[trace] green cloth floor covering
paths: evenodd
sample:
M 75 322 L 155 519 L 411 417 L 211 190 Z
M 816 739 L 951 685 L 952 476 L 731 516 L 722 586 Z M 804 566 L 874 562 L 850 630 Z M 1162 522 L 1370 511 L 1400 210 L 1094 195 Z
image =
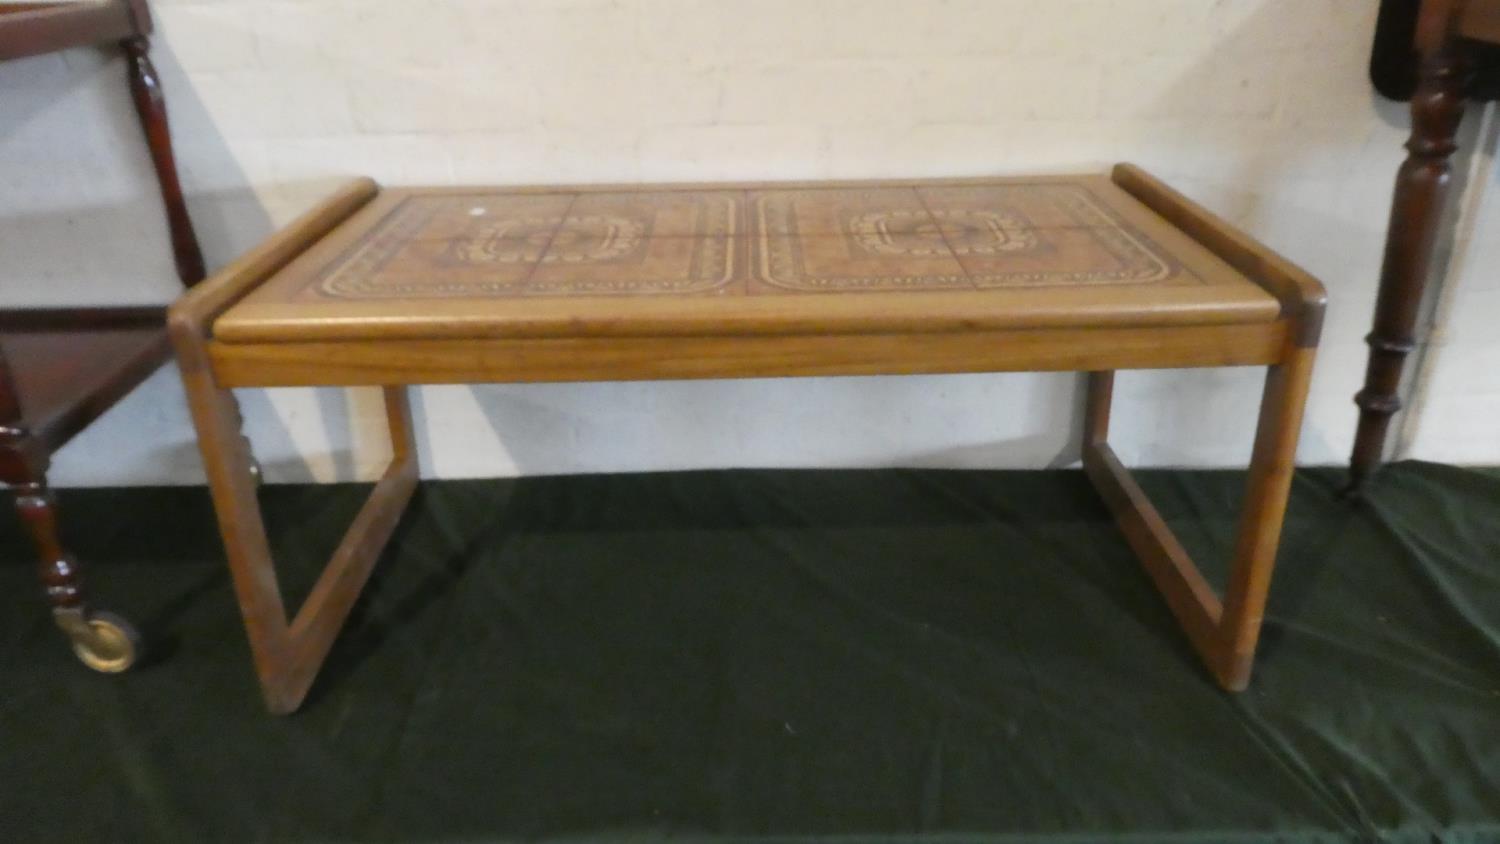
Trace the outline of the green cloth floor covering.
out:
M 1249 692 L 1230 696 L 1212 685 L 1080 472 L 740 471 L 424 483 L 304 710 L 286 719 L 264 713 L 204 489 L 82 490 L 62 493 L 63 517 L 98 602 L 135 620 L 151 640 L 155 659 L 129 676 L 94 676 L 73 661 L 42 605 L 21 531 L 6 520 L 0 547 L 0 842 L 456 841 L 628 838 L 813 838 L 968 841 L 1500 841 L 1500 474 L 1411 463 L 1389 467 L 1362 504 L 1339 501 L 1340 470 L 1299 471 L 1255 679 Z M 288 594 L 302 594 L 363 498 L 363 487 L 287 486 L 262 490 Z M 1232 535 L 1243 473 L 1153 472 L 1142 478 L 1170 523 L 1218 582 Z

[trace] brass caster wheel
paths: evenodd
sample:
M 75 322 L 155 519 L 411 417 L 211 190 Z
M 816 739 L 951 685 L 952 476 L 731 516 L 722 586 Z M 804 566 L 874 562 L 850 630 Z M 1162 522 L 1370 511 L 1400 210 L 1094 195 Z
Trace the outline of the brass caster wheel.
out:
M 70 638 L 73 652 L 88 668 L 101 673 L 120 673 L 126 671 L 139 661 L 144 651 L 144 644 L 140 635 L 128 621 L 110 612 L 102 611 L 87 615 L 86 619 L 74 618 L 64 622 L 60 617 L 58 621 Z

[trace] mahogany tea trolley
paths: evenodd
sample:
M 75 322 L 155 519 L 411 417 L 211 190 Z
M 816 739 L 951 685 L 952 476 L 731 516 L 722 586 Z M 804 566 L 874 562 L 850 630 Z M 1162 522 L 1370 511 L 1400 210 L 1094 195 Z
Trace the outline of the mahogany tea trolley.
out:
M 169 321 L 265 703 L 277 714 L 299 707 L 415 487 L 418 475 L 406 389 L 417 384 L 763 377 L 1049 370 L 1089 372 L 1083 464 L 1124 534 L 1212 674 L 1228 690 L 1248 684 L 1293 470 L 1293 460 L 1325 302 L 1317 281 L 1137 168 L 1121 164 L 1109 176 L 708 186 L 381 189 L 369 180 L 354 182 L 173 305 Z M 1222 597 L 1211 587 L 1107 443 L 1113 376 L 1117 369 L 1264 366 L 1268 371 L 1230 576 Z M 250 386 L 382 386 L 394 459 L 303 604 L 290 617 L 281 597 L 233 389 Z
M 45 479 L 51 455 L 162 365 L 169 355 L 163 305 L 127 307 L 90 307 L 0 310 L 0 481 L 14 489 L 16 506 L 39 553 L 41 579 L 57 623 L 69 638 L 76 656 L 93 670 L 123 672 L 139 659 L 142 643 L 129 623 L 112 613 L 92 609 L 87 602 L 77 563 L 65 547 L 53 496 Z M 125 51 L 130 91 L 148 146 L 162 196 L 177 272 L 183 284 L 191 286 L 205 277 L 204 262 L 180 186 L 160 82 L 148 54 L 152 22 L 145 0 L 76 0 L 64 2 L 0 4 L 0 61 L 104 43 L 117 43 Z

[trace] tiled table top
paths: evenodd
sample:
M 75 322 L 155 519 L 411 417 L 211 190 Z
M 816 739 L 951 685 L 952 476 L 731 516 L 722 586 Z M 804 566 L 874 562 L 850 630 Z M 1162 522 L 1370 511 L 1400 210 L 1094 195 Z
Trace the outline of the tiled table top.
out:
M 550 313 L 606 314 L 623 299 L 721 298 L 726 312 L 768 297 L 856 297 L 877 307 L 922 307 L 940 294 L 992 292 L 994 307 L 1024 306 L 1027 301 L 1093 302 L 1145 309 L 1193 307 L 1213 321 L 1227 321 L 1229 310 L 1247 321 L 1275 318 L 1276 303 L 1269 295 L 1102 177 L 1062 177 L 958 182 L 691 189 L 389 189 L 220 319 L 215 332 L 230 336 L 255 334 L 269 323 L 348 321 L 397 311 L 409 321 L 429 311 L 435 320 L 489 313 L 500 320 L 538 308 Z M 631 314 L 652 305 L 632 303 Z

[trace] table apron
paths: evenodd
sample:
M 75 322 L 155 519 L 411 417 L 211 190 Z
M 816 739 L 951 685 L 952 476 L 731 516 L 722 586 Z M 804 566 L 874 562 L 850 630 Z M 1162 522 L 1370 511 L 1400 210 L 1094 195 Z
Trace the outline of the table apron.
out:
M 657 380 L 1023 371 L 1068 371 L 1268 365 L 1280 361 L 1288 352 L 1288 322 L 1281 320 L 1260 324 L 1175 327 L 1023 330 L 921 333 L 765 336 L 551 337 L 451 340 L 343 340 L 335 342 L 247 343 L 209 342 L 215 382 L 224 387 L 313 386 Z

